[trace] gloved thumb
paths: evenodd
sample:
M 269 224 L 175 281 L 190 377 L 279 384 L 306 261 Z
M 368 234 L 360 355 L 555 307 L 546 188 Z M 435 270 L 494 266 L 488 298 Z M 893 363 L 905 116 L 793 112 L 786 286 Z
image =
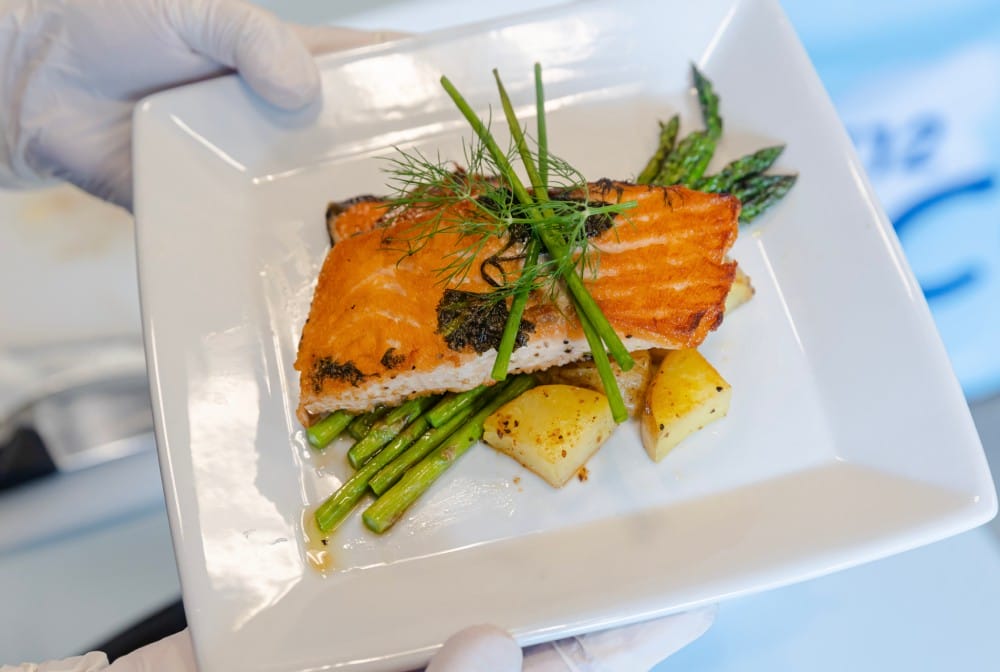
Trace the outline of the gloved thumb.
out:
M 520 672 L 522 667 L 522 652 L 516 641 L 505 631 L 493 625 L 476 625 L 462 630 L 448 638 L 441 649 L 434 657 L 425 672 Z

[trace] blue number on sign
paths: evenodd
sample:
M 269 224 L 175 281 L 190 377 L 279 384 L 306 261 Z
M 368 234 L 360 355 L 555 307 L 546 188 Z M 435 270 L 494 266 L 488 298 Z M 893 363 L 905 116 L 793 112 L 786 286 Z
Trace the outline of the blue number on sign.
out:
M 851 129 L 851 136 L 869 172 L 876 180 L 882 175 L 895 172 L 910 173 L 921 171 L 940 147 L 945 135 L 946 125 L 942 118 L 933 114 L 920 114 L 910 119 L 900 127 L 892 128 L 888 123 L 878 122 Z M 905 247 L 905 237 L 915 221 L 930 210 L 957 197 L 984 192 L 994 188 L 994 177 L 987 175 L 948 186 L 923 195 L 914 203 L 892 218 L 894 226 Z M 925 296 L 930 300 L 959 291 L 975 283 L 982 276 L 983 270 L 972 265 L 957 268 L 946 280 L 930 285 L 921 283 Z
M 950 186 L 926 196 L 893 218 L 893 224 L 902 242 L 907 231 L 915 220 L 921 215 L 934 207 L 960 196 L 988 191 L 994 187 L 994 178 L 989 175 Z M 976 282 L 981 276 L 982 270 L 971 265 L 957 270 L 948 280 L 929 286 L 921 283 L 925 296 L 930 300 L 958 291 Z

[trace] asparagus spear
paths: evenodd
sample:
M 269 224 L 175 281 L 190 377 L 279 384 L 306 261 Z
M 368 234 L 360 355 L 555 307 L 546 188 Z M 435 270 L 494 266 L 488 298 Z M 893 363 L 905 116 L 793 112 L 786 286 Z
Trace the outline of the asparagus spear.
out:
M 369 481 L 369 487 L 375 495 L 381 495 L 396 483 L 410 467 L 419 462 L 463 425 L 472 414 L 490 402 L 503 387 L 503 385 L 496 385 L 490 388 L 471 405 L 460 410 L 445 423 L 438 428 L 431 428 L 405 450 L 386 463 Z M 376 458 L 382 457 L 380 453 Z
M 437 428 L 445 424 L 458 412 L 473 405 L 483 393 L 487 391 L 489 387 L 482 385 L 467 391 L 447 395 L 425 414 L 430 426 Z
M 380 406 L 371 411 L 357 415 L 347 428 L 348 433 L 356 440 L 361 440 L 370 430 L 374 424 L 388 413 L 390 408 L 386 406 Z
M 719 99 L 710 80 L 703 75 L 692 63 L 692 76 L 695 86 L 707 134 L 712 140 L 717 140 L 721 137 L 723 124 L 719 111 Z
M 659 122 L 660 128 L 658 147 L 636 179 L 636 184 L 650 184 L 660 172 L 667 157 L 674 149 L 679 128 L 679 115 L 675 114 L 666 124 Z
M 338 410 L 309 427 L 306 432 L 307 440 L 312 447 L 318 450 L 323 449 L 339 435 L 349 424 L 354 416 L 347 412 L 342 410 Z
M 694 188 L 703 191 L 715 193 L 722 193 L 731 191 L 736 183 L 751 176 L 764 173 L 777 159 L 785 148 L 783 144 L 762 149 L 730 162 L 717 174 L 704 177 L 695 184 Z
M 410 400 L 389 412 L 383 419 L 376 423 L 364 437 L 350 448 L 348 452 L 348 459 L 353 467 L 358 468 L 362 465 L 405 428 L 409 424 L 437 402 L 440 397 L 428 396 Z
M 396 522 L 413 502 L 430 487 L 439 476 L 481 438 L 485 420 L 500 407 L 536 384 L 532 376 L 522 375 L 510 379 L 491 401 L 471 417 L 462 427 L 419 463 L 409 470 L 398 483 L 386 492 L 363 513 L 363 520 L 366 526 L 378 533 L 384 532 Z
M 386 465 L 403 452 L 425 432 L 430 426 L 425 415 L 416 419 L 394 438 L 380 451 L 342 484 L 340 488 L 319 506 L 314 513 L 315 519 L 321 532 L 330 532 L 344 520 L 368 490 L 368 481 Z
M 783 176 L 779 175 L 753 175 L 736 183 L 731 190 L 730 193 L 741 201 L 746 201 L 757 196 L 759 194 L 774 188 L 781 180 Z
M 666 186 L 678 184 L 689 184 L 698 180 L 704 172 L 714 153 L 716 141 L 706 131 L 696 131 L 683 138 L 666 159 L 660 172 L 654 180 L 653 184 Z
M 319 529 L 325 533 L 337 527 L 349 514 L 368 489 L 370 480 L 418 443 L 432 446 L 422 453 L 421 457 L 438 445 L 475 410 L 489 399 L 491 388 L 482 386 L 463 393 L 447 395 L 430 410 L 413 421 L 360 468 L 334 493 L 318 507 L 314 514 Z M 434 412 L 443 420 L 440 427 L 433 427 Z
M 759 177 L 770 179 L 758 181 L 755 188 L 744 190 L 744 195 L 739 197 L 742 204 L 740 223 L 748 223 L 756 218 L 778 201 L 792 188 L 797 180 L 797 175 L 768 175 Z

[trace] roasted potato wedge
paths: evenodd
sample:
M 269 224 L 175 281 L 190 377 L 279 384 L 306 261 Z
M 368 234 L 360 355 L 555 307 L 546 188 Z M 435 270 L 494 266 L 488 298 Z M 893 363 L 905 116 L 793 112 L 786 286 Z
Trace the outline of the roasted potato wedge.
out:
M 755 290 L 752 285 L 749 276 L 739 267 L 737 267 L 734 280 L 726 299 L 724 309 L 724 313 L 728 313 L 747 302 L 753 297 Z
M 483 441 L 497 450 L 513 458 L 554 487 L 559 488 L 574 476 L 611 434 L 616 426 L 605 395 L 590 389 L 560 384 L 552 384 L 532 388 L 496 411 L 485 421 Z
M 612 359 L 611 367 L 623 396 L 623 400 L 630 416 L 635 417 L 642 410 L 645 391 L 653 372 L 653 366 L 649 351 L 631 352 L 635 365 L 628 371 L 623 372 Z M 595 364 L 591 361 L 581 361 L 553 368 L 538 374 L 543 382 L 551 384 L 562 384 L 586 388 L 603 393 L 604 388 Z
M 686 437 L 728 414 L 731 395 L 731 386 L 696 349 L 670 350 L 660 363 L 646 392 L 645 407 L 640 422 L 642 442 L 651 459 L 658 462 Z

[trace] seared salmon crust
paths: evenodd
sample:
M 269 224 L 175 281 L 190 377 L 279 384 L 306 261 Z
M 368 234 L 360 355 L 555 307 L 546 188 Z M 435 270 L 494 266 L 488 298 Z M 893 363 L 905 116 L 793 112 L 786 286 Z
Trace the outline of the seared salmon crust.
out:
M 452 348 L 438 329 L 438 308 L 446 288 L 486 293 L 493 288 L 477 273 L 471 273 L 459 283 L 444 287 L 440 270 L 449 254 L 466 244 L 458 234 L 439 232 L 406 256 L 393 241 L 404 234 L 399 228 L 414 226 L 413 218 L 394 218 L 384 227 L 386 205 L 367 197 L 340 209 L 329 223 L 334 244 L 323 263 L 294 366 L 300 375 L 299 419 L 306 425 L 333 410 L 364 411 L 380 404 L 396 404 L 406 398 L 447 391 L 461 391 L 489 382 L 496 349 Z M 698 192 L 682 187 L 656 187 L 604 180 L 589 185 L 589 198 L 607 203 L 635 201 L 637 206 L 615 217 L 614 225 L 589 241 L 600 256 L 596 274 L 583 272 L 584 284 L 629 350 L 695 348 L 722 322 L 725 299 L 734 279 L 737 264 L 726 257 L 737 236 L 740 202 L 732 196 Z M 523 318 L 534 326 L 524 345 L 514 350 L 509 368 L 513 373 L 541 370 L 580 359 L 590 351 L 567 294 L 536 292 L 530 297 Z M 483 260 L 503 247 L 504 240 L 488 243 L 480 253 Z

